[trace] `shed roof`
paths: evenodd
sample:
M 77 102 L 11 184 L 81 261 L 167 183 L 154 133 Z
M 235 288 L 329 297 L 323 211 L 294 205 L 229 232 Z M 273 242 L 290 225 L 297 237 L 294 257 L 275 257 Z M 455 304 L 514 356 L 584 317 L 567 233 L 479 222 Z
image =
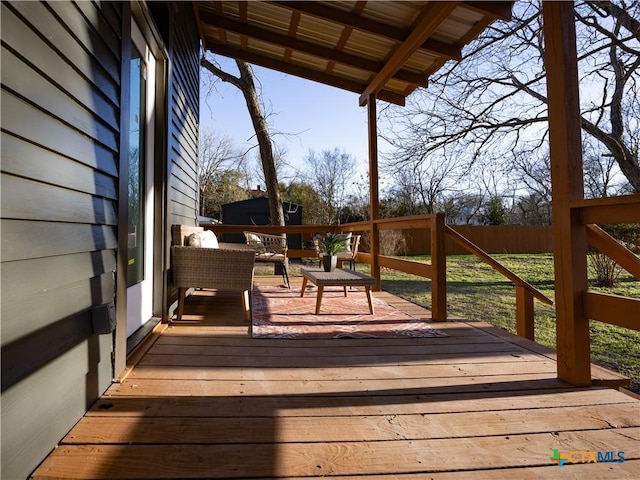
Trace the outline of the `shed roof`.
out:
M 418 87 L 427 86 L 428 78 L 449 59 L 460 60 L 462 47 L 478 36 L 488 25 L 497 19 L 510 20 L 513 2 L 447 1 L 220 1 L 216 2 L 193 2 L 203 47 L 209 51 L 360 94 L 360 105 L 366 104 L 370 95 L 394 104 L 404 105 L 406 97 Z

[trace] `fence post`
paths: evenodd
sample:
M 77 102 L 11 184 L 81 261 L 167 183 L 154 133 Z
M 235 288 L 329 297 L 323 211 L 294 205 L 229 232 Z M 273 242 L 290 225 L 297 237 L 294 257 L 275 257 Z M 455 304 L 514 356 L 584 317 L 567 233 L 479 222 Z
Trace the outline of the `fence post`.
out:
M 531 340 L 535 340 L 535 336 L 534 329 L 535 325 L 534 304 L 534 298 L 532 292 L 520 285 L 516 285 L 516 331 L 517 335 Z
M 439 213 L 432 217 L 430 229 L 431 233 L 431 254 L 432 276 L 431 280 L 432 314 L 433 321 L 447 321 L 447 315 L 446 275 L 446 268 L 445 219 L 444 214 Z

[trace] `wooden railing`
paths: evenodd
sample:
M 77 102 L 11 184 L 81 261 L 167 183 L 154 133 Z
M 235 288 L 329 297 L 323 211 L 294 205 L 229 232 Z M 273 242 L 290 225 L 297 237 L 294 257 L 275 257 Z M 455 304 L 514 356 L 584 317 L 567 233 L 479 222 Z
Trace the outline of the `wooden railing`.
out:
M 442 214 L 401 217 L 390 219 L 380 219 L 373 222 L 357 222 L 341 225 L 251 226 L 252 230 L 273 234 L 279 233 L 300 234 L 309 239 L 315 234 L 329 231 L 368 234 L 370 238 L 379 237 L 379 232 L 387 230 L 429 230 L 430 264 L 378 253 L 376 245 L 371 241 L 371 252 L 358 252 L 357 262 L 371 264 L 371 273 L 377 280 L 376 290 L 380 290 L 380 268 L 388 268 L 425 278 L 431 279 L 431 300 L 432 320 L 437 321 L 447 321 L 446 272 L 446 257 L 445 240 L 447 235 L 514 283 L 516 287 L 516 304 L 517 334 L 533 339 L 534 325 L 534 317 L 533 298 L 548 304 L 554 303 L 550 299 L 454 230 L 446 225 Z M 220 235 L 227 233 L 242 233 L 248 226 L 215 224 L 207 226 Z M 288 253 L 290 258 L 298 258 L 315 257 L 315 251 L 311 249 L 290 249 Z
M 268 233 L 302 234 L 303 238 L 310 239 L 317 233 L 330 232 L 351 232 L 370 235 L 371 240 L 371 252 L 358 252 L 357 262 L 371 264 L 371 273 L 377 280 L 376 290 L 380 290 L 380 268 L 388 268 L 432 280 L 431 297 L 432 317 L 434 321 L 446 321 L 446 258 L 445 239 L 448 237 L 514 283 L 516 299 L 516 331 L 519 336 L 534 340 L 534 298 L 551 306 L 553 301 L 537 289 L 500 263 L 479 247 L 452 228 L 446 225 L 442 214 L 430 215 L 421 215 L 335 225 L 250 226 L 252 230 Z M 610 257 L 637 278 L 640 278 L 640 259 L 593 223 L 632 223 L 640 221 L 640 195 L 596 200 L 583 200 L 572 205 L 578 212 L 587 229 L 587 239 L 593 246 Z M 584 310 L 587 318 L 640 331 L 640 299 L 630 298 L 584 291 L 583 296 Z M 380 254 L 373 239 L 378 238 L 381 230 L 428 230 L 432 262 L 426 263 Z M 248 226 L 215 224 L 207 226 L 218 234 L 233 233 L 242 233 Z M 289 249 L 289 258 L 312 258 L 316 256 L 314 249 Z
M 571 207 L 586 229 L 586 239 L 595 248 L 613 260 L 640 281 L 640 258 L 595 224 L 631 224 L 640 222 L 640 195 L 629 195 L 629 196 L 588 199 L 572 202 Z M 640 299 L 621 296 L 583 291 L 583 302 L 585 318 L 622 327 L 640 331 Z
M 385 230 L 420 229 L 429 229 L 431 259 L 430 263 L 426 263 L 377 254 L 377 264 L 374 259 L 372 271 L 373 275 L 380 279 L 380 267 L 388 268 L 431 279 L 431 302 L 432 320 L 437 321 L 447 321 L 446 270 L 445 229 L 445 219 L 443 214 L 433 214 L 402 217 L 390 219 L 381 219 L 373 222 L 373 235 Z
M 250 230 L 272 234 L 282 233 L 291 234 L 300 234 L 310 239 L 317 233 L 332 232 L 343 232 L 368 233 L 371 239 L 376 238 L 380 231 L 412 228 L 427 229 L 431 230 L 431 264 L 377 254 L 377 246 L 372 240 L 370 252 L 358 252 L 356 261 L 371 264 L 371 274 L 377 281 L 375 289 L 380 291 L 380 267 L 389 268 L 427 278 L 432 279 L 432 320 L 437 321 L 446 321 L 447 317 L 446 308 L 446 254 L 444 246 L 444 217 L 441 213 L 436 215 L 423 215 L 390 219 L 377 220 L 373 222 L 356 222 L 339 225 L 303 225 L 271 226 L 252 225 Z M 209 224 L 205 227 L 214 231 L 216 235 L 233 234 L 239 234 L 248 229 L 246 225 Z M 301 258 L 316 257 L 315 249 L 289 249 L 288 254 L 289 258 Z
M 446 234 L 465 249 L 479 258 L 498 272 L 515 284 L 516 292 L 516 333 L 520 336 L 534 340 L 535 321 L 534 298 L 550 306 L 554 302 L 537 289 L 521 278 L 452 228 L 448 226 L 446 228 Z

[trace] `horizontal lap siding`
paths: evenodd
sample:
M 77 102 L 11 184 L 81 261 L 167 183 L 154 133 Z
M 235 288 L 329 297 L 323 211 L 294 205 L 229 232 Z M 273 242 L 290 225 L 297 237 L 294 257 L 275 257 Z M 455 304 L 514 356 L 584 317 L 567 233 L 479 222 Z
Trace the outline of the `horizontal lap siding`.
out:
M 199 86 L 199 41 L 197 29 L 193 27 L 195 21 L 189 4 L 177 4 L 172 18 L 169 45 L 172 76 L 170 80 L 169 103 L 169 137 L 168 141 L 169 171 L 169 204 L 170 224 L 184 224 L 195 225 L 197 217 L 198 191 L 197 165 L 198 157 Z
M 112 336 L 92 334 L 91 307 L 114 299 L 114 272 L 116 263 L 120 97 L 121 3 L 55 2 L 46 4 L 33 2 L 2 3 L 2 134 L 2 199 L 1 223 L 2 233 L 2 478 L 25 478 L 111 383 Z

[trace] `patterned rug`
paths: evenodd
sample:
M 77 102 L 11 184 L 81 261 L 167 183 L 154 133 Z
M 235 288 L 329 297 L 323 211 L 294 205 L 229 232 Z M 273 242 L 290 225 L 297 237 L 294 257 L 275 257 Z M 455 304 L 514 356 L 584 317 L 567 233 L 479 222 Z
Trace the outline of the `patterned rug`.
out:
M 281 287 L 255 286 L 252 295 L 252 337 L 257 338 L 390 338 L 417 337 L 446 337 L 446 334 L 430 326 L 428 322 L 414 318 L 375 298 L 373 292 L 374 315 L 370 315 L 365 292 L 358 290 L 349 290 L 346 298 L 341 287 L 325 287 L 319 316 L 314 314 L 315 310 L 317 287 L 306 288 L 305 297 L 301 297 L 299 288 L 286 289 Z

